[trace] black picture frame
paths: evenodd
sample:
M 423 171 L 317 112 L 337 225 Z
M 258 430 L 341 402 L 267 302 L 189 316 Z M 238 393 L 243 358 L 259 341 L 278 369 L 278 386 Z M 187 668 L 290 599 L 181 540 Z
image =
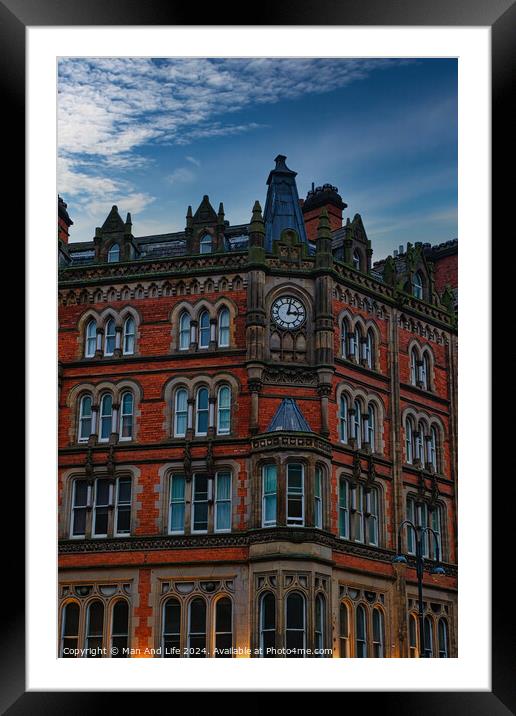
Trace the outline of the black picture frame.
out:
M 513 115 L 510 110 L 511 91 L 515 76 L 516 6 L 512 0 L 323 0 L 316 2 L 277 3 L 265 0 L 253 10 L 235 6 L 228 13 L 215 3 L 200 10 L 193 5 L 162 0 L 66 0 L 0 0 L 0 45 L 4 59 L 0 75 L 4 112 L 8 125 L 4 138 L 13 153 L 9 166 L 9 182 L 3 190 L 5 237 L 9 244 L 16 244 L 15 265 L 22 266 L 23 245 L 21 239 L 24 223 L 21 198 L 24 194 L 25 122 L 25 29 L 34 26 L 200 25 L 206 26 L 229 25 L 457 26 L 489 26 L 492 33 L 492 169 L 493 175 L 492 196 L 493 235 L 503 242 L 505 226 L 510 243 L 514 243 L 514 229 L 509 234 L 508 214 L 513 204 L 514 164 L 511 160 L 510 141 Z M 493 447 L 492 456 L 499 455 L 500 464 L 493 463 L 492 564 L 493 568 L 492 617 L 492 690 L 488 692 L 372 692 L 346 695 L 346 702 L 357 696 L 366 707 L 399 714 L 488 714 L 492 716 L 515 713 L 514 609 L 511 605 L 509 531 L 514 519 L 514 507 L 504 494 L 512 472 L 501 448 L 509 443 L 508 426 L 496 430 L 498 450 Z M 102 712 L 116 695 L 104 692 L 25 692 L 25 614 L 20 588 L 24 581 L 24 547 L 21 524 L 17 524 L 17 538 L 4 543 L 4 593 L 8 597 L 9 611 L 4 607 L 5 622 L 0 653 L 0 709 L 11 716 L 26 713 L 57 713 L 76 714 Z M 24 489 L 20 471 L 5 470 L 9 481 L 10 504 L 24 505 Z M 502 297 L 492 296 L 493 336 L 501 326 Z M 492 389 L 501 388 L 504 367 L 493 371 Z M 136 709 L 149 695 L 131 694 L 132 707 Z M 490 286 L 479 287 L 479 300 L 490 301 Z M 490 247 L 486 245 L 486 254 L 478 260 L 489 261 Z M 500 255 L 501 244 L 497 255 L 493 250 L 493 262 Z

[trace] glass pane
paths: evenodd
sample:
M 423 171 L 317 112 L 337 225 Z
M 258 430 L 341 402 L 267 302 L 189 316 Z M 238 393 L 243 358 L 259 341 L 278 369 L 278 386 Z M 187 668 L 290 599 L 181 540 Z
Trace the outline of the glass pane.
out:
M 268 465 L 264 467 L 264 493 L 270 493 L 276 491 L 276 483 L 277 471 L 275 465 Z
M 216 615 L 216 628 L 217 632 L 231 632 L 232 628 L 232 605 L 230 599 L 222 599 L 217 602 Z
M 185 478 L 182 476 L 174 476 L 171 483 L 171 499 L 174 501 L 183 501 L 185 496 Z
M 288 471 L 287 475 L 288 479 L 288 492 L 297 492 L 302 493 L 303 489 L 303 469 L 301 465 L 292 465 L 288 465 Z
M 73 636 L 77 636 L 79 632 L 79 606 L 75 603 L 70 603 L 65 606 L 63 621 L 64 619 L 63 634 L 64 637 Z
M 98 507 L 95 511 L 95 520 L 94 535 L 107 535 L 108 519 L 108 507 Z
M 96 505 L 107 505 L 109 502 L 109 481 L 105 479 L 98 479 L 96 482 Z
M 117 526 L 116 528 L 118 533 L 130 533 L 130 517 L 131 513 L 129 505 L 118 506 L 117 515 Z
M 297 593 L 293 593 L 287 597 L 287 629 L 304 629 L 304 601 L 303 596 Z
M 87 502 L 87 480 L 75 480 L 74 502 L 74 506 L 86 506 Z
M 125 601 L 119 601 L 114 605 L 113 614 L 112 635 L 126 635 L 128 632 L 128 620 L 129 614 L 128 603 Z
M 81 508 L 73 510 L 73 525 L 72 534 L 75 536 L 81 536 L 85 534 L 86 522 L 86 508 Z
M 262 597 L 262 629 L 275 629 L 275 598 L 271 592 Z
M 88 636 L 102 636 L 103 630 L 104 607 L 102 602 L 97 601 L 90 604 L 88 611 Z
M 118 482 L 118 499 L 119 503 L 123 502 L 130 503 L 131 499 L 131 480 L 127 479 L 120 479 Z
M 222 500 L 229 500 L 231 496 L 231 477 L 229 473 L 218 473 L 217 478 L 217 499 Z
M 229 502 L 220 503 L 220 501 L 217 505 L 217 520 L 216 529 L 221 530 L 230 529 L 231 523 L 231 506 Z
M 175 600 L 170 600 L 165 603 L 164 620 L 164 633 L 169 635 L 172 634 L 180 634 L 180 626 L 181 608 L 179 602 Z
M 208 523 L 208 503 L 196 503 L 194 506 L 194 522 L 193 529 L 196 531 L 203 531 L 207 529 Z
M 184 522 L 185 508 L 184 503 L 173 503 L 171 506 L 171 519 L 170 530 L 173 532 L 178 532 L 183 531 L 184 527 Z
M 207 475 L 197 474 L 194 479 L 194 500 L 202 500 L 207 499 L 208 493 L 208 479 Z

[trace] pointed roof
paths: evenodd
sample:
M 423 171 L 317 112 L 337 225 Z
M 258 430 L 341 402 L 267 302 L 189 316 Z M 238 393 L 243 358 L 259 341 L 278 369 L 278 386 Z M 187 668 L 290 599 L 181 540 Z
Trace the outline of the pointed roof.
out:
M 312 431 L 295 400 L 291 398 L 285 398 L 279 406 L 268 427 L 265 432 L 273 432 L 281 430 L 288 431 L 313 432 Z
M 201 203 L 197 209 L 193 217 L 193 221 L 198 224 L 211 223 L 217 223 L 217 215 L 209 200 L 208 195 L 204 195 Z
M 299 198 L 295 179 L 297 173 L 289 169 L 286 164 L 286 156 L 278 155 L 275 159 L 276 167 L 271 171 L 267 180 L 268 188 L 264 211 L 264 217 L 266 233 L 265 238 L 265 247 L 267 251 L 272 251 L 272 241 L 279 239 L 283 230 L 292 229 L 296 231 L 301 242 L 307 243 L 307 239 L 304 222 L 299 202 Z

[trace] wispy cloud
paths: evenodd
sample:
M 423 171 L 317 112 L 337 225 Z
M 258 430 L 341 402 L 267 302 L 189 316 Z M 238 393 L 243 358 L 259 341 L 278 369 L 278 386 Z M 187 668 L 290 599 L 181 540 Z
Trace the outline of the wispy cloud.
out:
M 176 169 L 172 173 L 167 176 L 167 181 L 173 184 L 179 184 L 190 183 L 194 181 L 196 177 L 196 172 L 186 167 L 181 167 Z

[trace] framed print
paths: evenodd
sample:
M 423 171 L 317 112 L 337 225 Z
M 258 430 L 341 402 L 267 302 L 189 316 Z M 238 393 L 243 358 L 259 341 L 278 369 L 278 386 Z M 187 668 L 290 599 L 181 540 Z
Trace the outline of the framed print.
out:
M 28 344 L 27 558 L 26 605 L 20 593 L 22 555 L 10 556 L 11 584 L 20 592 L 6 636 L 3 705 L 8 712 L 95 708 L 98 691 L 356 691 L 410 713 L 456 709 L 503 714 L 513 707 L 508 615 L 499 587 L 510 503 L 500 485 L 491 492 L 489 439 L 490 93 L 493 99 L 493 168 L 504 163 L 514 9 L 509 2 L 479 8 L 458 2 L 442 8 L 366 4 L 337 9 L 323 2 L 315 20 L 309 8 L 268 11 L 266 24 L 206 18 L 192 25 L 190 11 L 155 3 L 130 13 L 123 3 L 88 7 L 12 1 L 0 5 L 10 71 L 3 74 L 11 122 L 10 145 L 20 147 L 26 85 Z M 503 217 L 507 186 L 495 181 L 492 216 Z M 496 589 L 490 594 L 491 540 Z M 57 228 L 57 251 L 47 238 Z

